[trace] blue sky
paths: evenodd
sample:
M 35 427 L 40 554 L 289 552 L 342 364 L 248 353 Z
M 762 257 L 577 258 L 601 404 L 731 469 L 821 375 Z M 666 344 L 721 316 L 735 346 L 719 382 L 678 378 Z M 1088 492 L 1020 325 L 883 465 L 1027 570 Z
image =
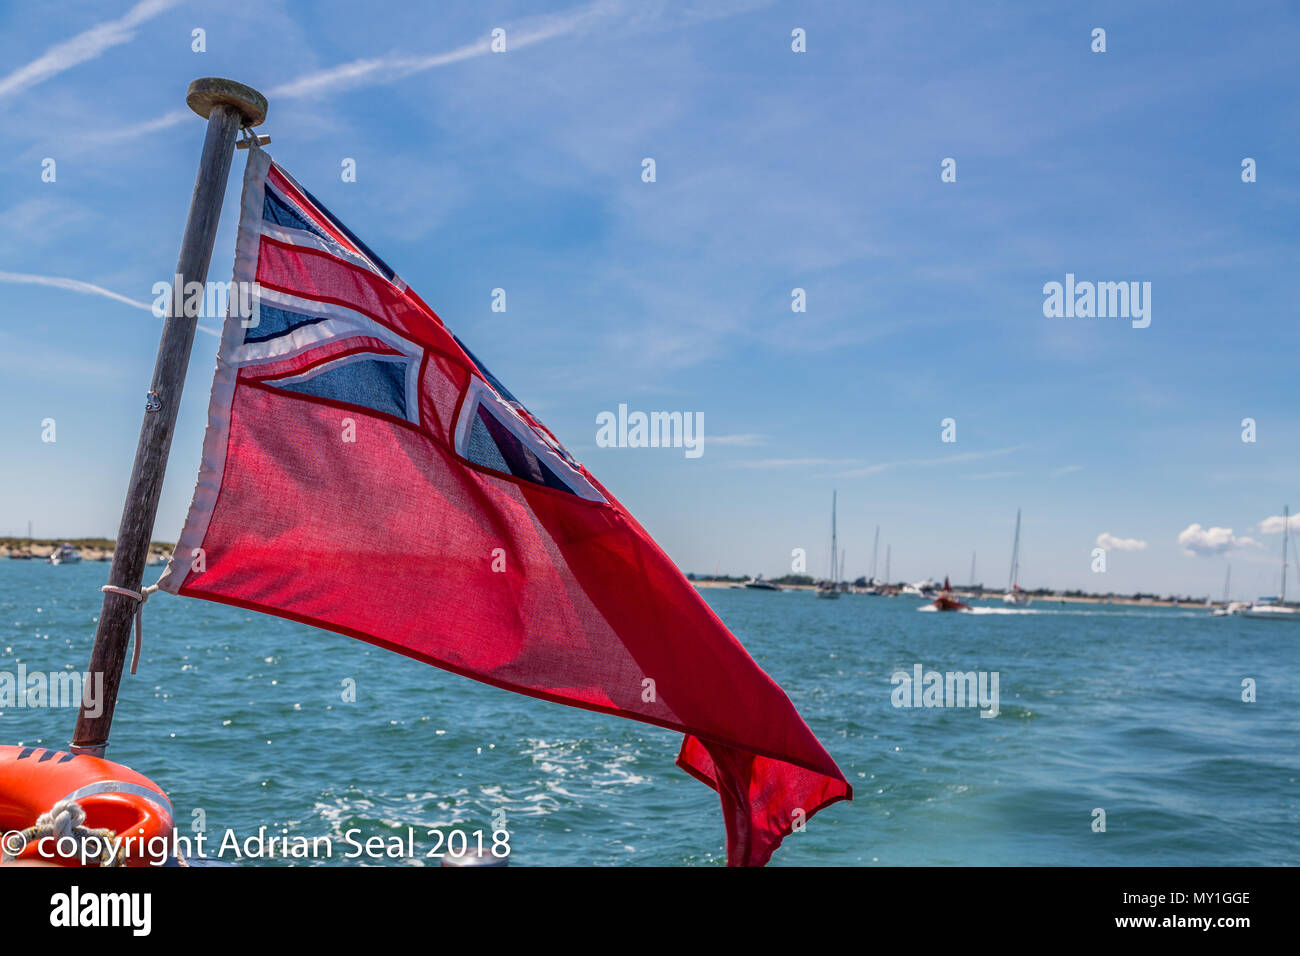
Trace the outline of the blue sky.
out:
M 31 276 L 78 280 L 142 303 L 174 265 L 204 126 L 182 103 L 195 76 L 229 75 L 268 94 L 271 153 L 416 288 L 478 355 L 640 519 L 684 570 L 783 574 L 801 546 L 814 573 L 826 571 L 831 490 L 839 490 L 841 539 L 851 576 L 868 570 L 874 526 L 893 550 L 893 577 L 967 576 L 973 549 L 986 584 L 1005 584 L 1016 507 L 1024 508 L 1023 585 L 1219 593 L 1229 560 L 1238 597 L 1276 591 L 1280 536 L 1266 519 L 1300 503 L 1296 296 L 1300 15 L 1287 3 L 1260 3 L 1246 16 L 1217 4 L 924 4 L 655 2 L 414 4 L 145 2 L 4 5 L 0 14 L 0 401 L 0 534 L 110 535 L 115 531 L 160 327 L 148 311 L 100 294 L 33 282 Z M 216 338 L 198 335 L 155 537 L 176 538 L 196 474 Z M 632 409 L 703 412 L 706 450 L 597 448 L 595 415 L 622 402 Z M 1043 283 L 1079 280 L 1151 282 L 1151 323 L 1044 317 Z M 242 154 L 237 155 L 210 278 L 229 278 Z M 1109 552 L 1105 576 L 1089 570 L 1101 534 L 1146 546 Z M 506 29 L 506 53 L 486 49 L 495 27 Z M 956 419 L 957 442 L 941 443 L 941 419 Z M 957 182 L 939 181 L 943 158 L 956 159 Z M 1241 182 L 1242 158 L 1257 160 L 1257 182 Z M 1193 524 L 1221 530 L 1202 540 L 1180 535 Z M 1257 420 L 1258 441 L 1241 442 L 1244 417 Z M 791 52 L 792 29 L 806 30 L 807 53 Z M 791 312 L 793 288 L 806 289 L 807 312 Z M 1093 28 L 1106 29 L 1106 53 L 1091 52 Z M 40 441 L 44 418 L 56 419 L 57 442 Z M 206 29 L 206 53 L 191 51 L 192 29 Z M 643 158 L 655 158 L 657 182 L 642 182 Z M 507 290 L 507 312 L 490 310 L 496 287 Z M 356 160 L 357 182 L 342 182 L 343 159 Z M 56 160 L 56 182 L 41 182 L 44 158 Z

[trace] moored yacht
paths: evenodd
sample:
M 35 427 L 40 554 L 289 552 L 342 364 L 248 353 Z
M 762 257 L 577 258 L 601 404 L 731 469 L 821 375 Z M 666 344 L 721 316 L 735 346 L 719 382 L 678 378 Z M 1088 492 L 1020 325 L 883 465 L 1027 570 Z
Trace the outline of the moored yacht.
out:
M 838 584 L 840 574 L 838 566 L 838 551 L 836 517 L 836 494 L 833 490 L 832 507 L 831 548 L 830 565 L 830 576 L 828 580 L 820 583 L 815 591 L 817 598 L 836 599 L 840 596 Z
M 1004 603 L 1016 606 L 1027 606 L 1031 600 L 1029 594 L 1022 589 L 1018 583 L 1020 552 L 1020 538 L 1021 512 L 1018 508 L 1017 514 L 1009 583 L 1007 591 L 1003 596 Z
M 920 597 L 930 600 L 938 589 L 938 584 L 932 579 L 926 579 L 924 580 L 904 585 L 900 592 L 902 595 Z
M 1278 596 L 1261 598 L 1240 611 L 1243 617 L 1265 620 L 1300 622 L 1300 608 L 1288 606 L 1285 600 L 1286 577 L 1288 557 L 1288 544 L 1290 536 L 1290 528 L 1289 507 L 1284 505 L 1282 527 L 1281 589 Z
M 1260 602 L 1253 602 L 1239 611 L 1241 616 L 1256 619 L 1300 622 L 1300 608 L 1272 602 L 1262 598 Z
M 1225 583 L 1222 606 L 1211 609 L 1210 616 L 1232 616 L 1240 613 L 1249 604 L 1242 602 L 1233 602 L 1229 600 L 1230 589 L 1231 569 L 1229 564 L 1225 576 Z

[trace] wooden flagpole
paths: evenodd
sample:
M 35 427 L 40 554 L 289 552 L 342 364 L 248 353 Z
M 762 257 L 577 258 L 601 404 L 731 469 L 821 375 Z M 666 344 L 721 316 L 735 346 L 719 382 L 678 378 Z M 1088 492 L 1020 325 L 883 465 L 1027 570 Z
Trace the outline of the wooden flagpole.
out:
M 188 217 L 173 278 L 172 305 L 164 325 L 109 577 L 110 586 L 139 594 L 198 317 L 185 315 L 181 307 L 186 283 L 206 281 L 238 130 L 262 124 L 268 107 L 265 97 L 254 89 L 224 78 L 195 79 L 187 91 L 186 103 L 208 123 Z M 139 603 L 133 596 L 105 592 L 89 666 L 91 680 L 102 674 L 101 707 L 92 715 L 83 697 L 72 746 L 73 752 L 102 755 L 106 749 L 132 626 Z

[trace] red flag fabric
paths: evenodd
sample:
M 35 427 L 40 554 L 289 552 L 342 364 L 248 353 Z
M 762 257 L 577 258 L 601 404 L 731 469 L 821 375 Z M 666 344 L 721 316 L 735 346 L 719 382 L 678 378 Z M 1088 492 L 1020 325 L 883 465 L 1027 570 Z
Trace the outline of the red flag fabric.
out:
M 634 518 L 472 354 L 404 282 L 262 150 L 253 148 L 245 174 L 232 291 L 253 309 L 231 308 L 223 328 L 198 484 L 175 554 L 159 584 L 172 593 L 253 609 L 351 636 L 471 678 L 531 696 L 660 725 L 686 734 L 678 764 L 719 793 L 725 817 L 728 863 L 762 866 L 791 829 L 828 804 L 852 797 L 846 779 L 778 685 L 765 674 Z

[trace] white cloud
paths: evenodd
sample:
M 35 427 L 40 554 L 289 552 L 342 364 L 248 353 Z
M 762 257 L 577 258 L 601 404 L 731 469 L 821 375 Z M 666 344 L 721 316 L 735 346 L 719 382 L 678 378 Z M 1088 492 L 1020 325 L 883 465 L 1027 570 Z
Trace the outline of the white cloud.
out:
M 756 433 L 742 433 L 716 436 L 710 436 L 707 440 L 712 444 L 740 446 L 749 446 L 765 444 L 768 436 Z
M 410 56 L 397 55 L 359 59 L 302 75 L 266 90 L 265 95 L 270 103 L 397 81 L 422 72 L 491 54 L 492 36 L 486 35 L 478 40 L 441 53 Z M 601 18 L 619 12 L 619 4 L 598 2 L 559 14 L 538 16 L 505 27 L 508 52 L 575 32 Z M 107 142 L 134 137 L 174 126 L 192 117 L 192 112 L 187 109 L 173 111 L 139 124 L 91 135 L 96 142 Z
M 1056 468 L 1049 473 L 1050 477 L 1056 478 L 1082 470 L 1083 466 L 1075 464 Z
M 1145 550 L 1149 544 L 1144 540 L 1129 538 L 1121 538 L 1114 536 L 1107 532 L 1102 532 L 1096 539 L 1096 545 L 1108 550 L 1125 551 L 1136 551 Z
M 111 383 L 120 384 L 129 377 L 121 363 L 105 362 L 74 348 L 71 352 L 58 347 L 44 345 L 28 336 L 12 336 L 0 329 L 0 374 L 9 379 L 48 383 L 51 379 L 82 384 L 92 383 L 96 387 Z
M 70 278 L 0 271 L 0 283 L 40 285 L 85 294 L 98 295 L 152 313 L 153 309 L 152 304 L 130 298 L 89 282 Z M 216 337 L 221 337 L 218 330 L 199 324 L 198 330 Z
M 830 477 L 840 478 L 867 477 L 898 468 L 956 464 L 1009 454 L 1024 449 L 1025 444 L 992 450 L 967 452 L 942 457 L 923 459 L 909 459 L 883 462 L 834 473 Z M 826 467 L 858 465 L 862 459 L 798 458 L 771 458 L 733 462 L 734 467 L 764 470 L 795 467 Z M 1013 476 L 1016 472 L 992 472 L 967 476 L 971 480 L 1002 478 Z M 757 439 L 764 436 L 736 436 Z
M 736 467 L 761 470 L 776 469 L 790 467 L 810 467 L 850 464 L 853 460 L 814 458 L 782 458 L 780 459 L 763 459 L 751 461 L 740 461 L 732 463 Z
M 59 277 L 0 271 L 0 282 L 19 284 L 31 284 L 48 286 L 81 293 L 99 295 L 147 311 L 152 311 L 152 304 L 132 299 L 97 285 L 79 280 Z
M 1241 547 L 1259 545 L 1253 539 L 1243 536 L 1235 536 L 1232 529 L 1219 527 L 1204 528 L 1198 523 L 1192 523 L 1178 535 L 1178 543 L 1185 553 L 1192 556 L 1209 556 L 1220 555 Z
M 909 459 L 878 463 L 861 468 L 839 473 L 831 477 L 843 478 L 871 476 L 900 467 L 945 465 L 978 460 L 1013 453 L 1026 447 L 1024 444 L 985 451 L 966 452 L 942 457 L 923 459 Z
M 306 75 L 271 89 L 267 94 L 269 100 L 314 95 L 364 85 L 391 82 L 425 71 L 491 53 L 492 38 L 490 35 L 450 51 L 422 56 L 396 56 L 361 59 Z M 512 51 L 570 33 L 591 22 L 615 11 L 618 5 L 596 3 L 559 14 L 539 17 L 504 28 L 507 50 Z
M 20 253 L 31 254 L 34 250 L 47 246 L 59 247 L 68 235 L 94 221 L 93 208 L 68 198 L 46 194 L 25 199 L 0 212 L 0 262 Z
M 51 47 L 39 57 L 0 79 L 0 97 L 19 92 L 84 62 L 97 58 L 108 49 L 128 42 L 135 37 L 135 27 L 172 7 L 176 0 L 142 0 L 118 20 L 104 22 Z
M 1279 534 L 1283 529 L 1283 515 L 1274 515 L 1264 519 L 1257 525 L 1256 530 L 1263 534 Z M 1292 532 L 1300 531 L 1300 514 L 1292 514 L 1289 518 L 1289 526 Z

